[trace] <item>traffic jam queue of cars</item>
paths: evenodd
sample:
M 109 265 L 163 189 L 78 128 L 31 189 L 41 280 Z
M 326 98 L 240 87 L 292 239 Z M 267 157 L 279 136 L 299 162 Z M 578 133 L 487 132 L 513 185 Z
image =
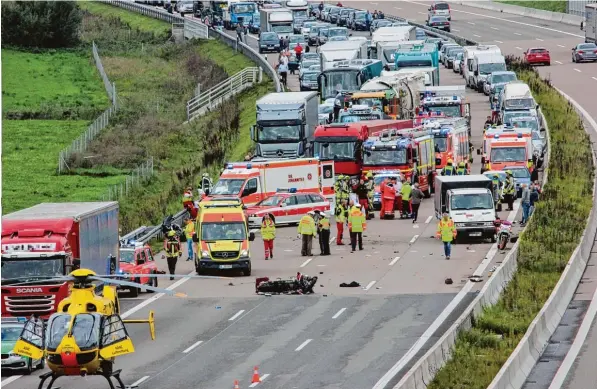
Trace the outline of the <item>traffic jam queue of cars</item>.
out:
M 538 107 L 528 86 L 507 70 L 504 56 L 496 45 L 462 47 L 444 38 L 428 37 L 405 23 L 375 23 L 370 40 L 351 36 L 346 29 L 362 30 L 365 11 L 315 4 L 308 6 L 310 16 L 314 14 L 318 20 L 302 19 L 298 36 L 289 31 L 289 41 L 296 45 L 302 41 L 317 48 L 303 55 L 298 65 L 303 85 L 300 92 L 271 93 L 257 100 L 255 124 L 249 129 L 255 149 L 252 159 L 241 162 L 229 162 L 223 167 L 220 178 L 201 203 L 196 225 L 198 252 L 196 268 L 200 275 L 212 270 L 239 270 L 245 275 L 251 274 L 250 241 L 254 240 L 265 215 L 269 215 L 276 226 L 296 225 L 308 212 L 319 211 L 333 217 L 342 191 L 353 192 L 361 179 L 373 181 L 372 211 L 383 207 L 382 182 L 394 188 L 394 207 L 385 207 L 380 219 L 393 216 L 396 209 L 409 216 L 410 201 L 402 202 L 403 188 L 416 182 L 426 198 L 434 196 L 435 215 L 450 214 L 458 230 L 458 239 L 475 238 L 494 240 L 497 211 L 504 195 L 517 190 L 508 185 L 513 179 L 519 187 L 530 179 L 534 164 L 539 164 L 545 149 L 545 137 Z M 470 88 L 487 93 L 496 118 L 486 130 L 479 152 L 485 165 L 481 173 L 471 171 L 472 154 L 470 108 L 463 85 L 440 85 L 439 62 L 448 68 L 457 68 Z M 274 16 L 277 10 L 288 12 L 297 4 L 262 7 L 261 34 L 284 31 L 282 17 Z M 449 6 L 436 3 L 430 10 L 430 18 L 439 17 L 451 21 Z M 346 193 L 355 202 L 363 202 L 355 193 Z M 298 31 L 296 20 L 291 30 Z

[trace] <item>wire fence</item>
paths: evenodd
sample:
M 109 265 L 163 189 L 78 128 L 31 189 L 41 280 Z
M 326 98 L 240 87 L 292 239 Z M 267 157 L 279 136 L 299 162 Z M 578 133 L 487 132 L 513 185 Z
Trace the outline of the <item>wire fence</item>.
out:
M 106 91 L 111 100 L 111 106 L 107 109 L 97 118 L 92 122 L 86 130 L 67 147 L 60 151 L 58 159 L 58 174 L 63 174 L 71 170 L 68 162 L 71 156 L 76 153 L 81 153 L 87 150 L 89 143 L 105 128 L 110 124 L 110 118 L 118 111 L 118 97 L 116 87 L 114 83 L 110 81 L 105 71 L 95 42 L 92 42 L 92 52 L 95 64 L 103 81 Z
M 116 201 L 123 197 L 128 196 L 133 189 L 149 181 L 154 174 L 154 160 L 152 156 L 148 160 L 141 164 L 128 175 L 124 181 L 119 184 L 109 186 L 107 192 L 102 199 L 104 201 Z

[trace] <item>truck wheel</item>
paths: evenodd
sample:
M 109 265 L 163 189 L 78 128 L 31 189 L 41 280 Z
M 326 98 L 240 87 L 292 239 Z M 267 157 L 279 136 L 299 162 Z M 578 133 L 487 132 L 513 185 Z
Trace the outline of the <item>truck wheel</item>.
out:
M 39 360 L 41 361 L 36 365 L 36 369 L 39 370 L 43 370 L 45 366 L 45 361 L 43 357 Z

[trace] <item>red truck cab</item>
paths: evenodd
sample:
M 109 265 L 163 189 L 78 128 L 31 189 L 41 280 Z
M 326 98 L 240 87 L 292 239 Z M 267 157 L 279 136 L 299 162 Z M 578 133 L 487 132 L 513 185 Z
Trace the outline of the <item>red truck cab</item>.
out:
M 120 250 L 119 267 L 118 274 L 121 274 L 125 280 L 129 280 L 128 274 L 141 274 L 145 276 L 134 278 L 133 281 L 144 285 L 153 286 L 157 286 L 157 278 L 148 277 L 147 275 L 156 274 L 159 272 L 150 246 L 136 243 L 133 243 L 121 246 Z M 126 289 L 132 297 L 137 297 L 140 291 L 139 288 L 118 287 L 119 291 Z

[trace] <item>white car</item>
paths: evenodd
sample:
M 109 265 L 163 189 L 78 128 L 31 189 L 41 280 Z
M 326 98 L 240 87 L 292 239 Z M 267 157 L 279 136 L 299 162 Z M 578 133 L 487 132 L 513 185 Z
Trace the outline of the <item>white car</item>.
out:
M 464 53 L 463 52 L 457 54 L 453 62 L 453 67 L 452 69 L 454 73 L 460 73 L 460 65 L 463 58 Z

